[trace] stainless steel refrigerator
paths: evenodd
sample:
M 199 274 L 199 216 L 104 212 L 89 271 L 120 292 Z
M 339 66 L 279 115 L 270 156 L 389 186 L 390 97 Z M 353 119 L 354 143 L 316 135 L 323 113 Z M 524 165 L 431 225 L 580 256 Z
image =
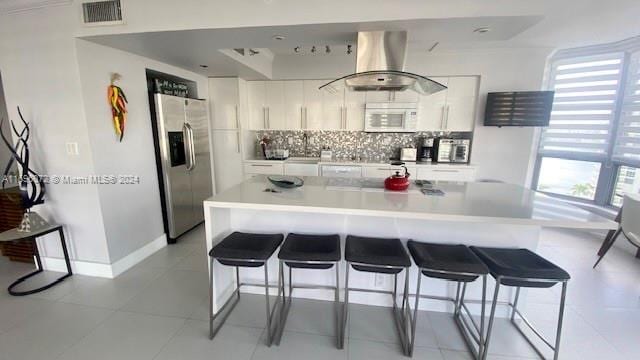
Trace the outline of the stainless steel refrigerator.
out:
M 160 185 L 163 201 L 165 224 L 171 242 L 203 221 L 203 201 L 212 195 L 212 177 L 209 141 L 209 121 L 206 101 L 160 94 L 156 94 L 155 98 L 157 142 L 156 140 L 159 174 L 161 169 Z

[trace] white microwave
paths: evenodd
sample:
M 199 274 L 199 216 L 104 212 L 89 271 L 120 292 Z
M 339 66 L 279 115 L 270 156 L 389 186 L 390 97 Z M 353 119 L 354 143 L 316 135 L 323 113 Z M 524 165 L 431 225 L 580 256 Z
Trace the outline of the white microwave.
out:
M 416 132 L 418 115 L 418 103 L 367 103 L 365 106 L 365 124 L 364 128 L 365 132 Z

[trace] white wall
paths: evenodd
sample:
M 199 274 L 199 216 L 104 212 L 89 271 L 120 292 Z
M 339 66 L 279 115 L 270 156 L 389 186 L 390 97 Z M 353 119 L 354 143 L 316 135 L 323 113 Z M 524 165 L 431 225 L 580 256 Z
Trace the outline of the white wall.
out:
M 98 189 L 111 262 L 115 262 L 156 239 L 164 234 L 161 207 L 147 89 L 145 69 L 149 68 L 198 82 L 198 94 L 200 98 L 208 98 L 207 78 L 202 76 L 143 57 L 82 40 L 76 40 L 79 67 L 89 138 L 93 148 L 93 159 L 96 174 L 123 175 L 134 175 L 140 177 L 140 185 L 99 185 Z M 110 109 L 106 99 L 106 91 L 112 71 L 118 73 L 123 77 L 117 84 L 123 89 L 129 101 L 128 108 L 129 113 L 123 141 L 119 142 L 115 136 L 110 116 Z
M 487 92 L 519 90 L 541 90 L 546 60 L 552 49 L 544 48 L 521 49 L 472 50 L 457 52 L 445 52 L 433 54 L 409 50 L 406 67 L 407 71 L 430 76 L 463 75 L 481 75 L 480 86 L 471 162 L 479 166 L 478 178 L 490 178 L 527 186 L 530 182 L 533 150 L 536 130 L 532 128 L 499 128 L 482 126 Z M 355 72 L 355 57 L 339 56 L 306 56 L 292 55 L 276 57 L 274 64 L 274 79 L 331 78 Z
M 2 75 L 0 72 L 0 120 L 4 120 L 2 125 L 1 130 L 5 136 L 11 136 L 12 132 L 5 100 L 3 87 L 2 82 Z M 11 158 L 11 153 L 7 147 L 2 143 L 0 141 L 0 171 L 4 171 L 4 169 L 7 163 Z
M 33 129 L 30 146 L 34 169 L 38 174 L 81 176 L 92 174 L 94 169 L 84 110 L 73 35 L 73 26 L 77 13 L 66 5 L 20 13 L 0 15 L 0 68 L 10 118 L 17 118 L 16 106 L 20 106 Z M 45 204 L 36 208 L 45 218 L 64 224 L 71 255 L 74 259 L 97 263 L 110 263 L 99 201 L 98 188 L 94 185 L 51 185 L 47 186 Z M 46 239 L 44 256 L 63 257 L 56 238 Z M 77 142 L 79 146 L 79 156 L 67 156 L 65 150 L 65 142 Z

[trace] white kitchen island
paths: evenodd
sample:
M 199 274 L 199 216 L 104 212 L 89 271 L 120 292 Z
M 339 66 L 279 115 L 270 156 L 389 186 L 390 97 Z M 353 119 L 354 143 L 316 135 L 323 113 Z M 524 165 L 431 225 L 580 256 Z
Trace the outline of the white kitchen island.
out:
M 442 196 L 425 195 L 414 185 L 406 192 L 399 193 L 381 190 L 382 180 L 360 179 L 332 179 L 308 176 L 303 187 L 294 189 L 278 189 L 279 193 L 265 192 L 266 188 L 276 188 L 263 176 L 256 176 L 204 202 L 207 250 L 233 231 L 276 233 L 340 234 L 343 242 L 347 234 L 380 237 L 396 237 L 402 240 L 413 239 L 418 241 L 501 247 L 519 247 L 537 250 L 540 228 L 545 227 L 610 230 L 618 228 L 616 223 L 566 203 L 516 185 L 497 183 L 465 182 L 434 182 L 432 186 L 445 192 Z M 213 308 L 214 314 L 231 295 L 235 287 L 234 269 L 215 263 L 214 267 Z M 351 271 L 350 287 L 389 290 L 393 285 L 392 276 Z M 302 270 L 295 270 L 293 282 L 297 284 L 333 285 L 335 280 L 333 271 Z M 451 297 L 455 295 L 455 284 L 440 280 L 423 279 L 422 294 Z M 374 305 L 391 306 L 390 297 L 380 294 L 352 292 L 349 302 Z M 333 301 L 333 293 L 325 290 L 297 289 L 292 296 Z M 260 283 L 265 276 L 261 268 L 241 269 L 241 282 Z M 450 305 L 444 302 L 423 301 L 420 308 L 435 311 L 450 311 Z M 268 264 L 271 283 L 277 283 L 278 260 L 275 254 Z M 480 298 L 481 282 L 476 282 L 468 287 L 468 299 Z M 415 291 L 417 271 L 414 265 L 410 274 L 410 294 Z M 247 287 L 243 291 L 264 294 L 264 289 Z M 507 300 L 510 295 L 509 291 L 503 291 L 501 300 Z

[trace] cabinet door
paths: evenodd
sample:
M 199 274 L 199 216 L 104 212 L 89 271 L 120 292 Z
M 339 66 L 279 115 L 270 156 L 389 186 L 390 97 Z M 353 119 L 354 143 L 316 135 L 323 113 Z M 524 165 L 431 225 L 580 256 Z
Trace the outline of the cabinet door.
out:
M 391 93 L 388 91 L 367 91 L 366 94 L 366 101 L 367 103 L 374 102 L 390 102 L 391 100 Z
M 325 84 L 326 80 L 303 80 L 304 108 L 304 129 L 318 130 L 322 129 L 323 119 L 323 91 L 319 90 L 320 86 Z
M 345 91 L 344 112 L 345 129 L 352 131 L 362 131 L 364 128 L 364 114 L 366 98 L 366 92 Z
M 444 125 L 444 129 L 448 131 L 473 131 L 477 93 L 478 78 L 470 76 L 468 77 L 449 77 L 447 96 Z
M 285 117 L 284 82 L 282 81 L 265 81 L 266 101 L 266 105 L 265 103 L 267 114 L 266 125 L 268 129 L 279 130 L 285 129 Z
M 249 121 L 249 129 L 254 130 L 266 129 L 266 96 L 265 81 L 248 81 L 247 84 L 248 109 Z
M 344 91 L 340 91 L 336 93 L 330 93 L 326 91 L 322 91 L 322 128 L 326 130 L 341 130 L 345 128 L 344 119 Z
M 233 130 L 218 130 L 213 132 L 212 143 L 213 141 L 214 172 L 216 188 L 217 193 L 224 191 L 241 182 L 243 178 L 243 173 L 240 138 L 240 132 Z
M 303 81 L 284 81 L 284 104 L 285 128 L 292 130 L 302 129 L 304 117 L 303 111 L 304 101 L 304 88 Z
M 317 164 L 306 164 L 284 163 L 284 174 L 291 176 L 318 176 L 319 170 Z
M 406 90 L 404 91 L 395 91 L 391 92 L 391 99 L 393 102 L 410 103 L 416 103 L 419 101 L 420 95 L 414 91 L 412 90 Z
M 419 109 L 417 130 L 422 131 L 430 131 L 442 129 L 444 122 L 444 118 L 446 110 L 447 89 L 433 94 L 420 97 L 419 104 Z M 429 77 L 432 79 L 446 86 L 448 83 L 448 78 L 444 77 Z
M 239 104 L 239 90 L 237 78 L 209 78 L 209 85 L 210 109 L 212 129 L 240 129 Z

